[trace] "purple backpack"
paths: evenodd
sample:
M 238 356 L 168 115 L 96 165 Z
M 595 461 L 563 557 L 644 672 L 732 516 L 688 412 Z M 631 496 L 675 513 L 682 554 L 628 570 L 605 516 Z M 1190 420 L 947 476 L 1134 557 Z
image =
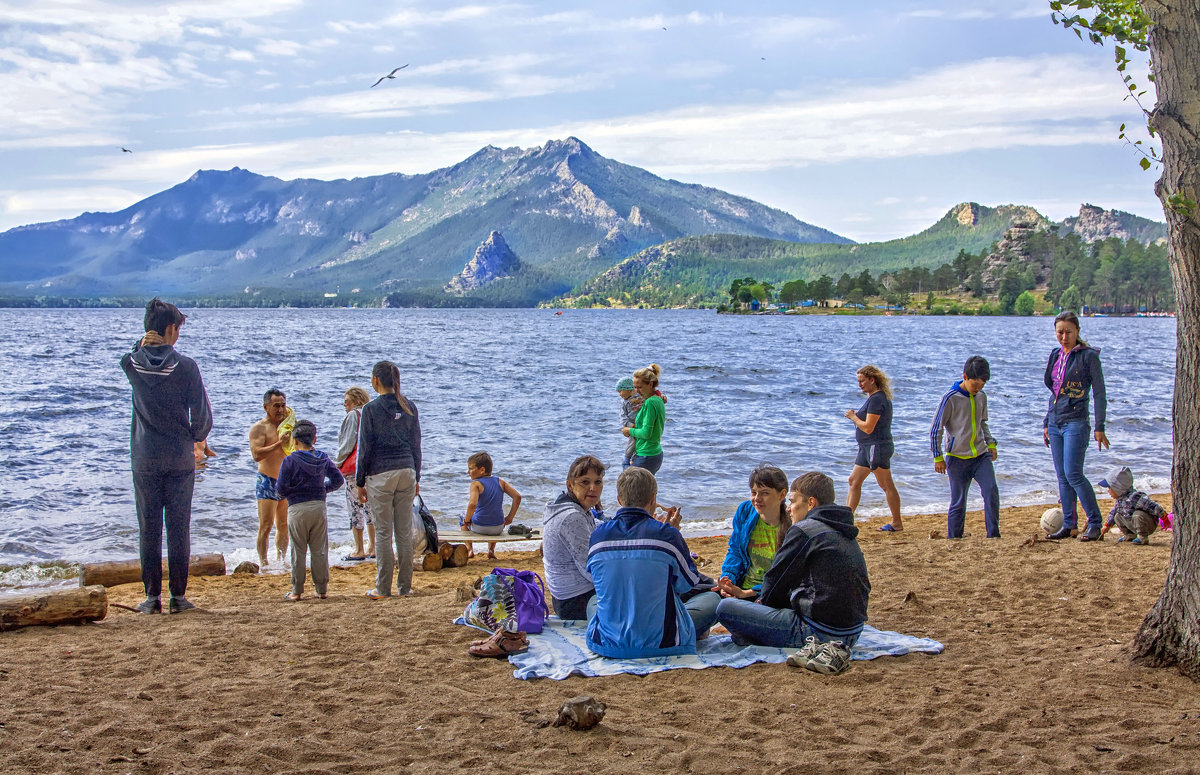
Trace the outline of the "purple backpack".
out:
M 512 591 L 518 630 L 528 633 L 540 633 L 549 611 L 545 601 L 545 588 L 541 578 L 535 571 L 503 568 L 494 568 L 492 574 L 500 578 Z

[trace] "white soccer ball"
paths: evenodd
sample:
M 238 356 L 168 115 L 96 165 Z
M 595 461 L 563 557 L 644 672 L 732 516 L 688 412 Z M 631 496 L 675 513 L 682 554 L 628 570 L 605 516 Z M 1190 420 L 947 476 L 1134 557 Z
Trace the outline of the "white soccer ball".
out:
M 1041 517 L 1041 528 L 1047 533 L 1054 533 L 1058 531 L 1062 528 L 1064 520 L 1064 515 L 1061 508 L 1055 507 L 1046 510 Z

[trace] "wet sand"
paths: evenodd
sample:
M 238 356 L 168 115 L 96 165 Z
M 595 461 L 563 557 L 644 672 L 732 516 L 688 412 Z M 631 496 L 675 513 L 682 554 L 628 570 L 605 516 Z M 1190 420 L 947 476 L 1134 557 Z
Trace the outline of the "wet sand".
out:
M 464 608 L 454 594 L 493 566 L 480 556 L 465 568 L 415 575 L 416 596 L 373 602 L 361 596 L 373 583 L 374 565 L 334 569 L 329 599 L 285 603 L 286 576 L 192 578 L 188 595 L 202 610 L 178 616 L 140 616 L 115 608 L 98 624 L 0 632 L 0 773 L 179 773 L 538 772 L 554 773 L 905 772 L 1195 772 L 1200 763 L 1200 686 L 1172 671 L 1131 667 L 1128 643 L 1163 585 L 1171 535 L 1156 533 L 1149 548 L 1127 544 L 1032 541 L 1043 506 L 1004 509 L 1002 539 L 984 540 L 981 514 L 970 514 L 964 541 L 930 540 L 930 531 L 945 532 L 944 517 L 908 515 L 904 533 L 882 534 L 875 519 L 859 535 L 873 582 L 869 619 L 874 626 L 940 640 L 946 652 L 858 662 L 842 676 L 828 677 L 783 665 L 669 671 L 644 677 L 518 681 L 505 661 L 472 659 L 464 648 L 478 633 L 449 623 Z M 535 724 L 552 718 L 563 699 L 589 693 L 609 705 L 604 722 L 587 733 Z M 726 539 L 710 538 L 689 541 L 717 576 Z M 501 553 L 496 565 L 542 570 L 536 553 Z M 110 589 L 110 600 L 131 605 L 141 600 L 140 584 Z

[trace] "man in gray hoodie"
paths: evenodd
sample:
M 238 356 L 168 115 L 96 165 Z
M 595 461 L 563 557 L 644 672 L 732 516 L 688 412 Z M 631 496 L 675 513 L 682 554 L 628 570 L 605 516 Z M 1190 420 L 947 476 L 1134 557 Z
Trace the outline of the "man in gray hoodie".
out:
M 119 362 L 132 387 L 131 459 L 139 533 L 140 560 L 146 600 L 137 606 L 140 613 L 161 613 L 162 557 L 162 535 L 165 521 L 167 540 L 170 613 L 178 613 L 195 607 L 185 598 L 190 554 L 190 513 L 195 471 L 194 443 L 205 440 L 213 424 L 210 405 L 196 362 L 173 349 L 186 317 L 175 306 L 154 297 L 146 306 L 144 322 L 145 334 Z

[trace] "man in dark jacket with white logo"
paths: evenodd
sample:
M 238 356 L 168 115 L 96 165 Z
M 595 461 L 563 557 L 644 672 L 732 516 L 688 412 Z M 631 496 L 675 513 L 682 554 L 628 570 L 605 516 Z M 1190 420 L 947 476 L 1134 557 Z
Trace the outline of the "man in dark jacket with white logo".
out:
M 162 539 L 164 521 L 166 525 L 170 600 L 169 611 L 174 614 L 195 607 L 185 598 L 190 554 L 190 513 L 195 471 L 194 443 L 205 440 L 212 426 L 211 408 L 196 362 L 173 349 L 186 317 L 173 305 L 156 298 L 147 303 L 144 322 L 146 334 L 119 362 L 132 387 L 133 415 L 131 433 L 132 470 L 139 528 L 140 559 L 146 600 L 137 607 L 141 613 L 161 613 Z
M 824 474 L 812 471 L 794 479 L 788 501 L 792 525 L 765 575 L 758 601 L 726 598 L 717 606 L 717 620 L 729 630 L 735 642 L 787 648 L 803 647 L 793 664 L 829 674 L 843 671 L 849 663 L 849 652 L 861 633 L 866 620 L 870 587 L 865 560 L 856 539 L 858 532 L 851 509 L 834 504 L 835 493 L 832 480 Z

